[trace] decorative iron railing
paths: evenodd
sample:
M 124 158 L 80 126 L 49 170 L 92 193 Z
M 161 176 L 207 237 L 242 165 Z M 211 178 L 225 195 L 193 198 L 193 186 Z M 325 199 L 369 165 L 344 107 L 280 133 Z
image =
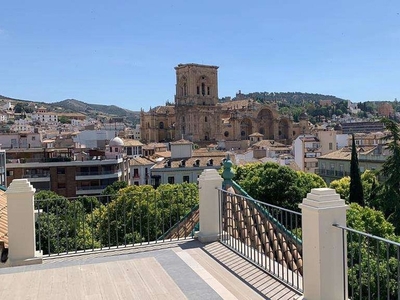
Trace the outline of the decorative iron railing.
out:
M 303 284 L 302 275 L 303 271 L 301 237 L 301 213 L 300 213 L 255 200 L 250 197 L 221 189 L 219 194 L 221 217 L 221 228 L 220 236 L 221 242 L 284 283 L 301 292 L 303 291 Z
M 349 274 L 343 274 L 343 280 L 347 281 L 348 285 L 348 299 L 400 299 L 400 243 L 379 237 L 344 226 L 333 224 L 342 231 L 343 244 L 346 245 L 347 238 L 347 246 L 343 250 L 343 259 L 344 269 Z M 346 294 L 344 290 L 344 298 Z
M 190 215 L 192 208 L 198 205 L 198 194 L 194 195 L 192 189 L 186 193 L 185 189 L 163 192 L 153 190 L 141 193 L 126 193 L 116 196 L 86 196 L 82 197 L 35 200 L 35 208 L 37 212 L 36 225 L 36 238 L 37 250 L 48 256 L 94 251 L 148 244 L 157 243 L 179 239 L 193 238 L 193 233 L 189 230 L 177 230 L 174 235 L 166 235 L 174 225 L 179 229 L 185 228 L 181 219 Z

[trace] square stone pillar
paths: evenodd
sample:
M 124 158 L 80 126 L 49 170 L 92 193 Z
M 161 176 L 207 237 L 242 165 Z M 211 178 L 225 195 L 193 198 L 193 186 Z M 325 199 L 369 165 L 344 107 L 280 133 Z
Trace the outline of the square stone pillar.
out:
M 35 230 L 34 194 L 35 190 L 27 179 L 14 179 L 6 191 L 7 201 L 8 225 L 9 255 L 8 255 L 11 266 L 30 264 L 41 263 L 42 261 L 41 255 L 36 251 Z
M 222 178 L 215 169 L 205 169 L 199 177 L 199 209 L 200 230 L 197 236 L 200 242 L 206 243 L 216 241 L 219 239 L 220 229 L 220 221 L 219 200 L 218 196 L 219 192 L 216 188 L 221 188 L 223 180 Z
M 325 188 L 316 188 L 311 191 L 299 206 L 302 210 L 302 233 L 303 255 L 303 267 L 304 299 L 311 300 L 315 300 L 328 299 L 326 300 L 347 299 L 348 294 L 347 287 L 347 248 L 346 235 L 343 242 L 342 231 L 331 225 L 335 224 L 346 225 L 346 211 L 348 207 L 338 194 L 333 189 Z M 342 266 L 345 258 L 346 266 Z

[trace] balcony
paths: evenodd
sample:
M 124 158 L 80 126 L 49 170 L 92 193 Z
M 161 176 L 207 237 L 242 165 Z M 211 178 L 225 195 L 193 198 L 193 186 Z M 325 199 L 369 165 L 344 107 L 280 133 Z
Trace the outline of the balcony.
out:
M 50 174 L 27 174 L 22 176 L 22 178 L 24 178 L 28 179 L 29 182 L 50 182 Z
M 102 193 L 103 191 L 107 186 L 106 185 L 103 185 L 99 186 L 81 186 L 77 187 L 76 191 L 76 195 L 98 195 Z
M 83 180 L 100 179 L 117 178 L 121 176 L 122 176 L 122 172 L 119 170 L 112 170 L 108 171 L 82 172 L 76 172 L 75 179 L 78 180 Z

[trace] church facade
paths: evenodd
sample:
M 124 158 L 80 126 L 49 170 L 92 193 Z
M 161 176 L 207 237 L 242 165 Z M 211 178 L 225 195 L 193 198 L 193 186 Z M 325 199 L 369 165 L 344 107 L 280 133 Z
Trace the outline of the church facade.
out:
M 167 142 L 184 138 L 196 143 L 249 140 L 250 135 L 257 132 L 263 135 L 264 139 L 274 140 L 282 143 L 289 144 L 300 134 L 309 132 L 308 118 L 304 113 L 300 118 L 299 123 L 294 123 L 290 117 L 279 114 L 277 107 L 273 104 L 262 104 L 251 99 L 220 102 L 218 96 L 218 66 L 191 64 L 179 64 L 176 68 L 176 84 L 175 105 L 159 106 L 151 109 L 147 112 L 141 111 L 140 120 L 142 141 L 147 142 Z

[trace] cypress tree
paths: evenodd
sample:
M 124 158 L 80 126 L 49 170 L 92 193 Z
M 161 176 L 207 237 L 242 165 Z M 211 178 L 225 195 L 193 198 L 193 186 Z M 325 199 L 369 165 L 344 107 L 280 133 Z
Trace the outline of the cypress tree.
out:
M 359 170 L 359 166 L 356 146 L 354 134 L 352 134 L 352 150 L 351 154 L 350 177 L 350 192 L 349 199 L 350 203 L 355 202 L 362 206 L 365 206 L 363 191 L 363 190 L 360 173 Z

